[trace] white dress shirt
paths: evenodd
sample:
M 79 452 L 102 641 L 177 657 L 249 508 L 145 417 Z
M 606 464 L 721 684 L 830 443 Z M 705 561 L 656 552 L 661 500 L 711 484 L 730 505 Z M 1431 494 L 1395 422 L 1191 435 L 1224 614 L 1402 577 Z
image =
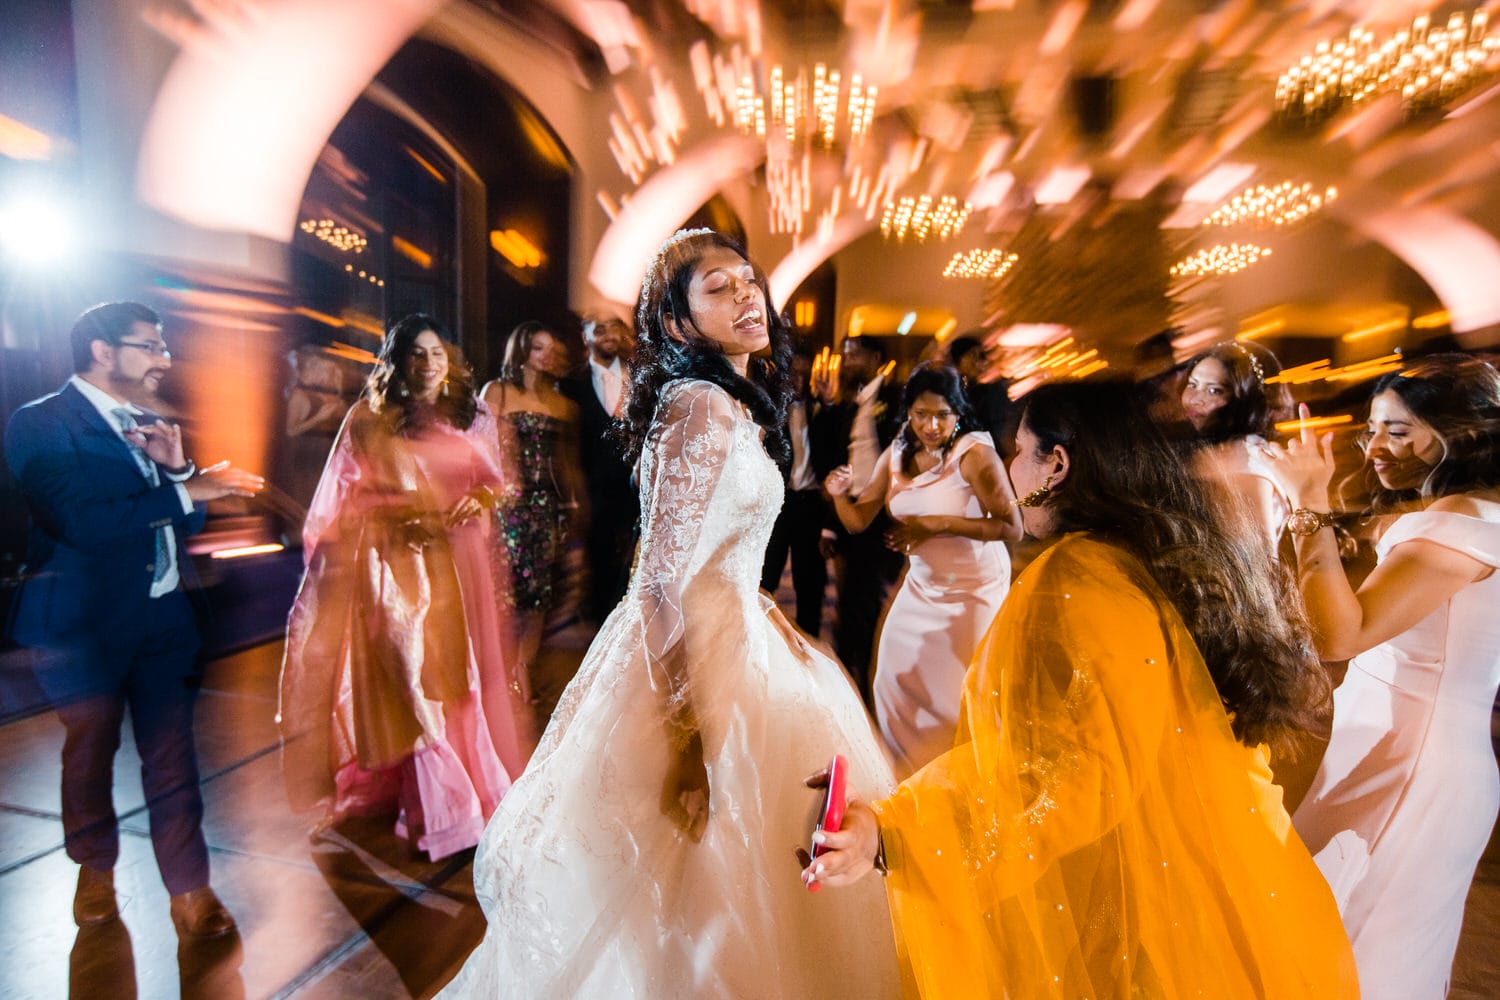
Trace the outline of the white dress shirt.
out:
M 593 389 L 607 413 L 613 416 L 617 415 L 624 384 L 624 368 L 619 358 L 615 357 L 608 366 L 602 365 L 590 353 L 589 362 Z
M 850 488 L 852 497 L 861 494 L 874 475 L 882 450 L 879 439 L 876 420 L 876 409 L 879 403 L 879 395 L 883 382 L 883 375 L 877 375 L 858 392 L 856 414 L 852 426 L 849 450 L 849 464 L 852 472 Z
M 810 433 L 806 401 L 798 399 L 790 402 L 788 415 L 790 440 L 792 447 L 792 463 L 788 486 L 792 491 L 805 491 L 819 486 L 812 464 Z
M 124 435 L 125 429 L 113 412 L 118 409 L 127 409 L 133 415 L 144 416 L 144 411 L 127 402 L 120 402 L 76 374 L 68 380 L 99 412 L 108 425 L 113 428 L 127 447 L 136 448 Z M 162 529 L 167 541 L 168 565 L 166 572 L 153 581 L 150 592 L 152 599 L 172 592 L 178 587 L 180 580 L 175 532 L 172 526 L 166 525 Z M 184 514 L 190 514 L 193 509 L 193 503 L 182 483 L 187 477 L 176 478 L 158 464 L 158 469 L 164 479 L 172 483 L 182 504 Z

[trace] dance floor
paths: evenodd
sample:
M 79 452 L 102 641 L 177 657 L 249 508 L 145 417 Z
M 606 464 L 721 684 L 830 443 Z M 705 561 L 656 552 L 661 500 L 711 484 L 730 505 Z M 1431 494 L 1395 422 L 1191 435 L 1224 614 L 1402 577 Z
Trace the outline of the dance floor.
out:
M 117 879 L 123 919 L 80 931 L 70 919 L 76 868 L 63 854 L 58 785 L 61 726 L 49 711 L 0 726 L 0 997 L 215 998 L 427 997 L 450 978 L 482 935 L 484 923 L 472 890 L 471 851 L 434 864 L 396 840 L 387 823 L 355 822 L 310 838 L 314 817 L 291 814 L 281 787 L 281 757 L 273 718 L 280 643 L 267 643 L 214 662 L 209 669 L 196 723 L 215 888 L 239 922 L 239 934 L 217 942 L 180 945 L 167 916 L 167 899 L 151 856 L 135 752 L 128 735 L 117 763 L 116 802 L 125 826 Z M 1500 840 L 1493 840 L 1470 899 L 1453 997 L 1500 997 Z M 560 683 L 576 663 L 588 638 L 574 629 L 555 636 L 545 667 Z

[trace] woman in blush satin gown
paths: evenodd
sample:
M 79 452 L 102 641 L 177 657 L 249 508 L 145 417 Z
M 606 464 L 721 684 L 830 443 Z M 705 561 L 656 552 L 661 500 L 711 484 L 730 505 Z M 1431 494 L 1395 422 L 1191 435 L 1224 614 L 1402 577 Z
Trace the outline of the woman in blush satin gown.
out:
M 1322 658 L 1352 660 L 1335 694 L 1332 737 L 1310 789 L 1292 819 L 1332 886 L 1352 942 L 1366 999 L 1425 1000 L 1446 995 L 1470 884 L 1500 810 L 1500 778 L 1491 741 L 1491 715 L 1500 681 L 1500 461 L 1500 373 L 1481 360 L 1453 354 L 1429 357 L 1376 381 L 1363 442 L 1375 513 L 1394 513 L 1376 543 L 1378 563 L 1356 592 L 1347 581 L 1330 525 L 1330 484 L 1336 467 L 1330 439 L 1304 431 L 1300 439 L 1268 450 L 1268 464 L 1296 509 L 1287 523 L 1295 538 L 1301 585 Z
M 504 490 L 494 420 L 475 397 L 473 382 L 438 322 L 419 313 L 392 326 L 362 400 L 350 409 L 303 526 L 306 572 L 290 615 L 281 679 L 279 720 L 284 741 L 284 772 L 294 809 L 325 804 L 327 823 L 349 815 L 397 814 L 397 832 L 436 859 L 476 845 L 490 814 L 524 765 L 532 740 L 524 686 L 506 669 L 488 513 Z
M 989 434 L 978 430 L 955 369 L 929 361 L 914 369 L 904 389 L 905 428 L 881 459 L 869 485 L 855 501 L 848 498 L 848 467 L 831 472 L 826 484 L 842 523 L 851 533 L 866 529 L 884 504 L 898 524 L 891 539 L 910 559 L 906 572 L 884 620 L 878 644 L 873 689 L 876 714 L 884 737 L 896 756 L 898 776 L 908 775 L 951 747 L 957 727 L 963 680 L 976 646 L 999 609 L 1010 582 L 1009 555 L 1002 540 L 1019 540 L 1022 524 L 1008 480 Z
M 793 878 L 794 849 L 810 837 L 818 800 L 801 782 L 839 752 L 847 757 L 856 795 L 884 795 L 894 784 L 878 738 L 841 666 L 812 649 L 757 588 L 764 550 L 784 492 L 777 460 L 789 451 L 784 429 L 790 335 L 771 305 L 764 278 L 734 243 L 710 230 L 687 230 L 668 240 L 648 269 L 638 307 L 638 343 L 623 426 L 631 451 L 638 453 L 643 519 L 639 554 L 626 598 L 608 617 L 554 714 L 535 756 L 492 820 L 474 862 L 476 890 L 489 923 L 487 935 L 443 996 L 538 998 L 731 998 L 896 997 L 901 988 L 887 908 L 878 884 L 844 900 L 834 893 L 811 894 Z M 751 356 L 771 346 L 770 360 Z
M 1011 473 L 1028 534 L 1053 541 L 1016 579 L 965 680 L 962 726 L 953 747 L 876 803 L 851 802 L 841 831 L 820 835 L 827 850 L 803 875 L 836 891 L 877 881 L 863 877 L 882 862 L 902 956 L 909 961 L 916 995 L 933 1000 L 974 997 L 1038 1000 L 1226 998 L 1237 1000 L 1339 1000 L 1358 997 L 1354 960 L 1327 883 L 1293 830 L 1262 746 L 1296 742 L 1323 722 L 1331 684 L 1314 657 L 1293 589 L 1252 538 L 1221 524 L 1214 495 L 1183 469 L 1178 452 L 1146 415 L 1140 391 L 1126 382 L 1044 383 L 1025 396 Z

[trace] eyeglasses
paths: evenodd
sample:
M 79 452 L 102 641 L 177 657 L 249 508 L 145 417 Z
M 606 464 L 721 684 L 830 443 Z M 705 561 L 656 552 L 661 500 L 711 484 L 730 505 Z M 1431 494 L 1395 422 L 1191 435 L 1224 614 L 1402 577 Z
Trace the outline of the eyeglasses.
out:
M 171 359 L 172 355 L 171 351 L 163 343 L 121 341 L 115 346 L 133 347 L 144 351 L 152 355 L 166 359 Z

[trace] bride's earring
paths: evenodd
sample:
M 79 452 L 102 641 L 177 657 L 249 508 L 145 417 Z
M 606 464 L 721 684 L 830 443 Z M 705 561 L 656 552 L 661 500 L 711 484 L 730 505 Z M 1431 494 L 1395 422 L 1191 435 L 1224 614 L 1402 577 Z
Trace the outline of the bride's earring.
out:
M 1017 506 L 1028 508 L 1038 506 L 1041 502 L 1051 491 L 1054 476 L 1050 473 L 1040 487 L 1019 498 L 1015 502 Z

